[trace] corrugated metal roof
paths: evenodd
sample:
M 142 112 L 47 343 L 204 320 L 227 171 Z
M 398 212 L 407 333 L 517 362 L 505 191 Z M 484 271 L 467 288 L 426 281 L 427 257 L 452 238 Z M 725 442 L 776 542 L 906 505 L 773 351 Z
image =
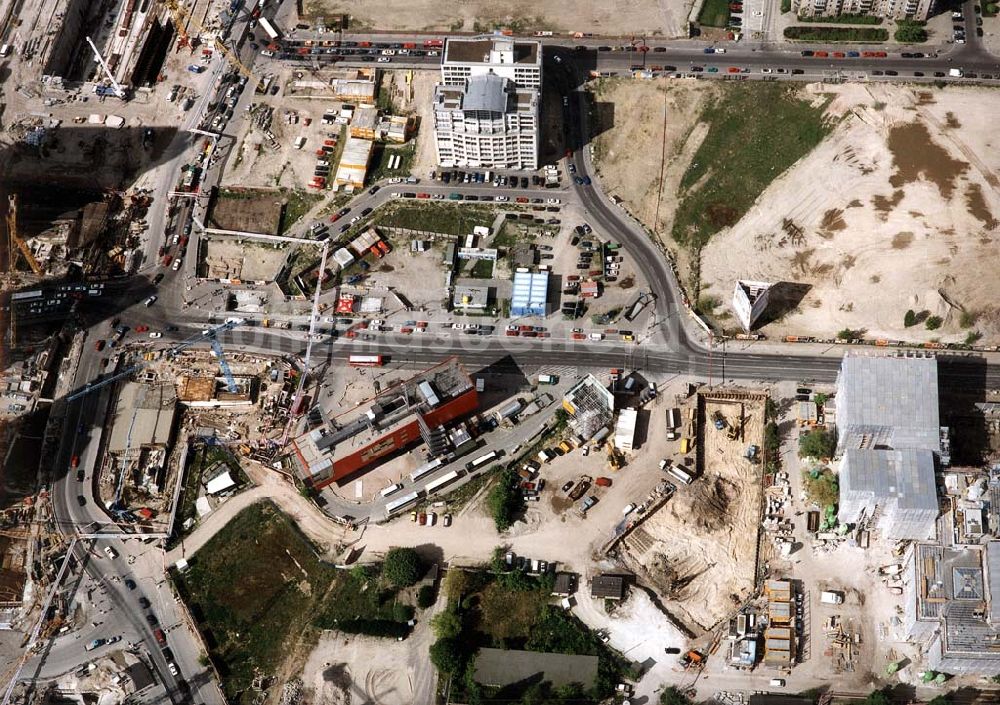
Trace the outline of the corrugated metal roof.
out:
M 511 300 L 511 312 L 517 316 L 532 314 L 539 315 L 544 315 L 547 301 L 548 273 L 515 272 Z
M 1000 541 L 990 541 L 986 546 L 986 565 L 987 571 L 986 580 L 989 592 L 989 622 L 1000 627 Z

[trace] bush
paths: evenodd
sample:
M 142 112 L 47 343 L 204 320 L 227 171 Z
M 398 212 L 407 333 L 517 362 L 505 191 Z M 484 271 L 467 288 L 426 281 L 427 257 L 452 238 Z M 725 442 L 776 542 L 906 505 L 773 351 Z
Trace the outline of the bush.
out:
M 422 570 L 420 558 L 414 549 L 401 547 L 388 550 L 382 566 L 382 576 L 392 585 L 398 587 L 406 587 L 414 585 L 420 578 Z
M 409 634 L 409 627 L 404 623 L 389 620 L 369 619 L 355 619 L 353 620 L 342 620 L 336 624 L 336 628 L 348 633 L 357 633 L 373 636 L 396 637 L 394 638 L 404 637 Z
M 465 665 L 466 651 L 456 638 L 447 638 L 436 641 L 429 649 L 430 660 L 439 671 L 445 674 L 455 674 L 460 672 Z
M 827 16 L 818 15 L 816 16 L 801 16 L 797 19 L 802 22 L 815 24 L 819 23 L 838 24 L 877 25 L 882 23 L 882 18 L 869 15 L 863 15 L 841 14 L 843 15 Z
M 927 41 L 928 35 L 923 22 L 907 20 L 898 20 L 896 24 L 897 28 L 893 36 L 897 42 L 909 44 L 920 43 Z
M 925 322 L 925 327 L 929 330 L 936 330 L 942 326 L 943 320 L 940 316 L 930 316 Z
M 890 699 L 884 690 L 877 690 L 868 695 L 863 702 L 863 705 L 891 705 L 891 701 Z
M 821 507 L 836 505 L 839 499 L 839 486 L 837 479 L 829 469 L 824 468 L 820 471 L 805 472 L 803 475 L 806 494 L 810 501 Z
M 518 477 L 514 471 L 508 468 L 502 471 L 499 475 L 496 483 L 488 495 L 486 504 L 495 523 L 497 531 L 502 532 L 512 526 L 518 514 L 523 509 L 523 498 L 517 486 Z
M 780 434 L 778 426 L 773 420 L 765 426 L 764 442 L 764 446 L 769 456 L 774 456 L 780 451 Z
M 826 458 L 832 457 L 835 447 L 833 435 L 827 431 L 816 429 L 800 437 L 799 450 L 800 457 Z
M 917 323 L 917 313 L 911 309 L 907 310 L 904 316 L 904 327 L 911 327 Z
M 965 345 L 971 346 L 978 342 L 982 337 L 982 333 L 978 331 L 970 331 L 967 335 L 965 341 L 964 340 Z
M 436 600 L 434 588 L 429 585 L 424 585 L 419 589 L 417 597 L 417 606 L 421 609 L 426 609 L 432 606 Z
M 415 615 L 415 610 L 413 606 L 402 603 L 395 603 L 393 606 L 393 619 L 397 622 L 406 623 L 413 619 Z
M 659 705 L 691 705 L 691 700 L 681 691 L 675 686 L 669 686 L 660 694 Z
M 781 0 L 781 13 L 784 14 L 791 12 L 791 0 Z
M 975 312 L 964 310 L 960 315 L 959 324 L 961 328 L 971 328 L 977 322 L 978 316 Z
M 843 41 L 848 42 L 883 42 L 888 40 L 888 30 L 881 28 L 826 27 L 791 26 L 784 29 L 784 37 L 793 40 L 831 42 Z

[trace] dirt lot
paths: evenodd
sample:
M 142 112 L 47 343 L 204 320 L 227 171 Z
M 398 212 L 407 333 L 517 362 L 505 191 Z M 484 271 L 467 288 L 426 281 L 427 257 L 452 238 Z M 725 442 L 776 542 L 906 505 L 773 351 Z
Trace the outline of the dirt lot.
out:
M 278 234 L 284 197 L 278 191 L 246 191 L 238 189 L 228 189 L 220 192 L 220 196 L 215 200 L 207 225 L 222 229 L 238 230 L 270 234 Z
M 212 279 L 238 279 L 248 281 L 274 281 L 287 257 L 287 249 L 278 249 L 264 245 L 248 243 L 238 243 L 233 239 L 203 239 L 202 258 L 198 265 L 199 275 Z
M 624 539 L 620 553 L 626 566 L 635 571 L 662 596 L 668 609 L 676 612 L 683 623 L 694 632 L 712 627 L 752 593 L 761 490 L 758 467 L 741 457 L 748 443 L 761 444 L 763 425 L 763 395 L 743 401 L 703 397 L 703 418 L 710 418 L 718 409 L 726 416 L 727 424 L 735 425 L 741 414 L 745 418 L 742 437 L 732 440 L 708 422 L 695 449 L 705 469 L 692 485 L 679 487 L 677 494 Z
M 305 17 L 330 17 L 343 13 L 350 13 L 353 31 L 369 28 L 384 30 L 413 30 L 426 32 L 440 30 L 475 32 L 495 27 L 508 27 L 520 32 L 539 30 L 591 32 L 604 35 L 624 34 L 640 32 L 655 36 L 676 37 L 686 36 L 687 17 L 692 3 L 687 0 L 656 2 L 652 0 L 628 0 L 611 4 L 588 0 L 577 3 L 563 3 L 549 0 L 541 6 L 526 0 L 499 3 L 488 0 L 473 0 L 456 5 L 423 0 L 408 2 L 394 0 L 376 5 L 359 0 L 305 0 Z
M 729 303 L 736 278 L 783 283 L 782 302 L 768 313 L 762 333 L 775 337 L 791 334 L 832 337 L 845 328 L 861 331 L 869 338 L 959 342 L 978 330 L 985 345 L 1000 342 L 1000 314 L 982 263 L 996 261 L 1000 246 L 994 235 L 1000 210 L 1000 183 L 994 174 L 1000 166 L 987 117 L 1000 103 L 1000 95 L 962 88 L 938 89 L 883 85 L 846 84 L 841 86 L 813 85 L 802 89 L 816 101 L 829 101 L 824 113 L 835 127 L 819 146 L 771 184 L 741 220 L 715 234 L 701 253 L 701 296 L 718 299 L 721 324 L 733 326 Z M 727 87 L 702 81 L 601 81 L 596 100 L 630 108 L 613 110 L 613 126 L 594 143 L 604 185 L 624 198 L 631 210 L 662 233 L 671 231 L 677 205 L 674 194 L 708 128 L 697 120 L 706 101 Z M 934 315 L 943 318 L 940 329 L 928 330 L 922 321 Z M 918 324 L 905 328 L 904 315 L 911 308 L 918 316 Z M 664 169 L 659 191 L 647 175 Z M 678 254 L 684 271 L 685 251 L 668 242 Z

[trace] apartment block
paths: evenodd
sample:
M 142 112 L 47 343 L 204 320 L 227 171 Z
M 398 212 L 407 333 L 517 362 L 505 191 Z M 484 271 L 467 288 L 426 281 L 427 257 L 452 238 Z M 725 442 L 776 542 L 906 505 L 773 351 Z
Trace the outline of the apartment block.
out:
M 443 52 L 441 82 L 436 87 L 434 97 L 434 123 L 438 162 L 442 167 L 463 166 L 493 168 L 535 169 L 538 165 L 539 116 L 541 82 L 541 48 L 538 42 L 517 41 L 500 35 L 489 35 L 468 39 L 447 39 Z
M 936 5 L 935 0 L 792 0 L 792 10 L 802 17 L 818 16 L 867 15 L 895 19 L 908 19 L 924 21 L 934 12 Z

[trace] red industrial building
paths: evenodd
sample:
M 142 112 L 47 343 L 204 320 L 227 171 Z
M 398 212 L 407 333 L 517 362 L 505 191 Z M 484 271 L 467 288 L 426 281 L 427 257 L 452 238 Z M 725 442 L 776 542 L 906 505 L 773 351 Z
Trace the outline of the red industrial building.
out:
M 443 425 L 474 413 L 478 407 L 478 396 L 473 383 L 457 358 L 451 358 L 437 366 L 384 390 L 371 399 L 292 440 L 292 459 L 300 479 L 316 490 L 333 483 L 341 483 L 392 454 L 423 442 L 428 444 L 432 456 L 447 451 Z

